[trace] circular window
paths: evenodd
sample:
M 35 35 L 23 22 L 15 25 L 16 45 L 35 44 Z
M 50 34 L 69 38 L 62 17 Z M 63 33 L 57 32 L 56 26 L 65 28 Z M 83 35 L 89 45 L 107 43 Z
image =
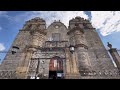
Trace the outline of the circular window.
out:
M 55 27 L 56 29 L 60 27 L 58 26 L 57 24 Z

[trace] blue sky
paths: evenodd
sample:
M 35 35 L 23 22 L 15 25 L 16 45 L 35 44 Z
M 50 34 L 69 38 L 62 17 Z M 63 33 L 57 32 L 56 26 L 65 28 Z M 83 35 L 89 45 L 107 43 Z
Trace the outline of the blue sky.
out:
M 0 52 L 8 51 L 12 43 L 20 29 L 22 29 L 24 22 L 35 17 L 40 17 L 46 20 L 47 26 L 52 22 L 55 20 L 59 20 L 65 24 L 67 26 L 68 26 L 69 20 L 77 16 L 80 16 L 86 19 L 89 19 L 91 22 L 94 28 L 96 28 L 97 31 L 106 48 L 108 42 L 112 43 L 113 47 L 119 49 L 120 49 L 120 39 L 119 41 L 120 35 L 120 12 L 118 11 L 85 11 L 0 11 Z M 2 61 L 6 53 L 0 53 L 0 57 L 1 61 Z

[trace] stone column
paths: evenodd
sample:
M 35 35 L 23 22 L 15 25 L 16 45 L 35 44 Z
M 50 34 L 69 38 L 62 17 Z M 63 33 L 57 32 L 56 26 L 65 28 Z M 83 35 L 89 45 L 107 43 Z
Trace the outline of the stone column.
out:
M 17 66 L 16 72 L 17 78 L 20 79 L 26 79 L 27 77 L 27 75 L 29 67 L 30 62 L 32 55 L 33 50 L 29 50 L 25 51 L 24 55 L 25 53 L 24 59 L 20 65 L 19 66 L 18 68 Z
M 69 50 L 68 48 L 68 52 L 66 54 L 66 79 L 78 79 L 79 77 L 79 72 L 77 64 L 76 52 L 73 52 L 73 55 Z
M 70 62 L 71 64 L 70 60 L 69 49 L 70 48 L 65 48 L 66 60 L 66 74 L 70 74 L 71 70 L 71 67 L 70 64 L 71 66 Z
M 117 67 L 119 70 L 120 72 L 120 57 L 116 49 L 117 48 L 110 48 L 109 51 L 111 55 L 117 66 Z
M 74 53 L 71 53 L 71 58 L 72 64 L 71 62 L 72 67 L 71 70 L 72 68 L 71 75 L 71 79 L 79 79 L 79 75 L 80 77 L 79 72 L 77 62 L 77 57 L 76 52 L 72 52 Z
M 75 51 L 76 55 L 72 55 L 72 56 L 74 59 L 71 61 L 73 61 L 74 73 L 79 73 L 79 71 L 81 75 L 85 74 L 86 76 L 91 70 L 91 66 L 89 56 L 87 50 L 88 49 L 87 45 L 87 41 L 86 41 L 83 29 L 82 29 L 78 26 L 75 27 L 68 32 L 69 35 L 75 38 L 73 39 L 75 43 Z M 75 58 L 76 56 L 77 58 L 75 60 Z
M 73 71 L 75 74 L 79 74 L 79 72 L 77 64 L 78 62 L 77 61 L 77 57 L 76 52 L 73 52 L 72 56 L 73 64 Z
M 65 47 L 66 61 L 66 73 L 65 78 L 68 79 L 78 79 L 79 78 L 79 74 L 77 65 L 77 61 L 76 58 L 77 60 L 76 56 L 76 52 L 72 53 L 70 51 L 68 47 L 66 49 Z
M 84 31 L 80 28 L 78 29 L 76 29 L 75 33 L 74 31 L 75 39 L 75 45 L 77 52 L 76 50 L 78 58 L 78 62 L 79 70 L 81 75 L 88 75 L 88 74 L 91 70 L 91 66 L 89 57 L 87 49 L 88 49 L 87 44 L 87 42 L 85 38 Z
M 77 51 L 78 61 L 79 71 L 82 76 L 84 76 L 85 75 L 86 77 L 91 70 L 90 62 L 89 61 L 89 57 L 86 49 L 83 48 L 85 47 L 77 47 Z
M 42 30 L 31 30 L 30 34 L 31 32 L 31 38 L 32 36 L 30 46 L 26 47 L 24 60 L 23 61 L 19 67 L 18 67 L 16 71 L 18 71 L 16 73 L 18 77 L 18 78 L 22 79 L 26 79 L 27 77 L 28 72 L 29 70 L 30 62 L 32 57 L 33 51 L 36 51 L 36 47 L 42 47 L 43 43 L 46 33 Z

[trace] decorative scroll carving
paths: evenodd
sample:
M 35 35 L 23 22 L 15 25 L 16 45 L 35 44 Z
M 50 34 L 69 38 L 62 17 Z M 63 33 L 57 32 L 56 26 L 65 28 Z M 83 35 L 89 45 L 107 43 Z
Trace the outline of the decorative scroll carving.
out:
M 40 33 L 44 35 L 46 35 L 48 33 L 44 30 L 37 29 L 35 30 L 31 30 L 30 33 L 32 35 L 36 32 Z
M 0 71 L 0 78 L 5 79 L 3 78 L 8 79 L 8 78 L 11 79 L 13 78 L 14 80 L 16 77 L 16 72 L 14 71 Z
M 87 75 L 88 75 L 88 74 L 90 71 L 90 64 L 88 60 L 88 56 L 87 52 L 81 52 L 83 51 L 79 52 L 78 56 L 79 70 L 79 71 L 82 76 Z M 85 73 L 87 74 L 84 74 Z
M 45 43 L 45 47 L 64 47 L 68 45 L 68 41 L 46 41 Z
M 38 52 L 34 52 L 32 58 L 42 58 L 40 59 L 45 58 L 47 58 L 45 59 L 53 57 L 54 56 L 60 56 L 61 58 L 65 58 L 65 54 L 64 51 L 51 51 L 53 52 L 49 51 L 45 52 L 37 51 Z
M 84 47 L 85 49 L 89 49 L 87 48 L 89 47 L 83 44 L 79 44 L 75 45 L 76 48 L 80 47 Z
M 119 76 L 119 72 L 115 70 L 108 70 L 94 71 L 90 71 L 82 70 L 80 71 L 82 76 L 104 76 L 102 77 L 108 76 L 106 77 L 111 76 Z
M 67 33 L 69 36 L 71 32 L 72 33 L 76 31 L 79 31 L 83 33 L 84 34 L 83 28 L 82 30 L 78 25 L 77 27 L 75 27 L 67 32 Z
M 34 73 L 36 70 L 38 62 L 37 60 L 31 60 L 29 68 L 29 73 Z

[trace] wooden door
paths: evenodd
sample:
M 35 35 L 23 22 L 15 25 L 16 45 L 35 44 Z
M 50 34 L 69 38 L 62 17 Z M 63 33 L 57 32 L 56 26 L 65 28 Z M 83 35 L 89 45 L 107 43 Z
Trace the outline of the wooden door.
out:
M 59 57 L 54 57 L 50 60 L 49 67 L 49 71 L 63 71 L 63 62 L 61 58 Z

